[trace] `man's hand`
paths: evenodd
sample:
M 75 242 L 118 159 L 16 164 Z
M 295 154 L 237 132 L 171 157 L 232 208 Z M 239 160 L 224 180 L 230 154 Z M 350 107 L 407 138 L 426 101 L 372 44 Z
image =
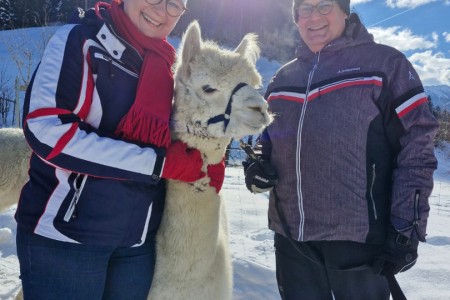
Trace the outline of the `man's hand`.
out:
M 257 160 L 249 160 L 243 162 L 245 178 L 246 188 L 253 193 L 260 193 L 264 192 L 269 191 L 278 183 L 278 177 L 275 170 L 270 164 L 270 163 L 260 158 Z
M 384 253 L 379 256 L 375 259 L 374 267 L 376 274 L 385 274 L 389 273 L 396 274 L 410 269 L 415 263 L 418 257 L 417 249 L 419 241 L 417 240 L 412 240 L 397 231 L 391 227 L 388 231 L 384 248 Z

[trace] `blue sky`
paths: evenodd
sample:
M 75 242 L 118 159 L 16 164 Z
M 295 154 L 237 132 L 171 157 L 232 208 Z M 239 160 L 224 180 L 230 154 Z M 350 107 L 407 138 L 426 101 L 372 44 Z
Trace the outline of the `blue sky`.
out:
M 425 85 L 450 85 L 450 0 L 351 0 L 352 11 L 357 12 L 374 37 L 376 41 L 395 47 L 404 53 L 413 64 Z

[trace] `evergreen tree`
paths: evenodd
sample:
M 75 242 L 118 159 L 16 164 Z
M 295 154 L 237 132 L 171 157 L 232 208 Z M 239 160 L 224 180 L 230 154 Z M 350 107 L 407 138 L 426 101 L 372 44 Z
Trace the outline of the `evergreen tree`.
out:
M 14 16 L 13 9 L 11 5 L 10 0 L 0 0 L 0 29 L 10 29 L 12 25 L 14 20 Z
M 293 58 L 299 35 L 293 22 L 291 8 L 292 0 L 192 0 L 188 0 L 188 10 L 178 23 L 172 34 L 180 37 L 186 29 L 188 24 L 193 20 L 198 20 L 202 28 L 202 33 L 205 38 L 216 41 L 218 44 L 230 47 L 236 47 L 246 33 L 252 32 L 258 35 L 263 56 L 284 63 Z M 11 28 L 47 26 L 57 22 L 65 24 L 73 13 L 76 7 L 87 8 L 93 7 L 97 0 L 0 0 L 0 13 L 4 12 L 0 18 L 0 29 L 4 28 L 8 22 L 12 24 Z M 104 0 L 108 3 L 112 0 Z M 11 9 L 7 9 L 8 4 Z M 14 13 L 5 14 L 14 11 Z
M 28 0 L 16 0 L 11 2 L 16 17 L 13 22 L 13 28 L 17 28 L 41 26 L 46 26 L 56 22 L 65 23 L 76 7 L 84 7 L 86 5 L 94 5 L 95 1 L 93 0 L 36 0 L 32 1 Z M 12 1 L 10 0 L 0 0 L 0 4 L 3 1 Z
M 190 22 L 195 19 L 199 21 L 202 29 L 202 33 L 205 38 L 213 40 L 230 47 L 235 47 L 246 33 L 252 32 L 258 34 L 263 57 L 285 62 L 293 58 L 296 46 L 298 43 L 298 33 L 293 22 L 291 10 L 292 0 L 244 0 L 188 0 L 188 10 L 177 25 L 173 32 L 174 36 L 181 36 Z

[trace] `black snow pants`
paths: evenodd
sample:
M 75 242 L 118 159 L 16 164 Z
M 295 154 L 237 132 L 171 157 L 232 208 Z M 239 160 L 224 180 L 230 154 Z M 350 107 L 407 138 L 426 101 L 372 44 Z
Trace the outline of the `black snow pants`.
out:
M 390 294 L 387 281 L 384 276 L 376 275 L 370 266 L 373 259 L 380 251 L 380 247 L 348 241 L 329 241 L 303 242 L 291 241 L 279 234 L 275 233 L 276 265 L 276 274 L 280 295 L 283 300 L 389 300 Z

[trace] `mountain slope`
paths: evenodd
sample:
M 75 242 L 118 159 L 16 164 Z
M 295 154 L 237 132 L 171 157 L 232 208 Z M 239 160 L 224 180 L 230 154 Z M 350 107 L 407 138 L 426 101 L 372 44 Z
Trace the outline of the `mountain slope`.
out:
M 431 99 L 431 101 L 434 107 L 439 107 L 443 110 L 450 110 L 450 86 L 446 85 L 437 85 L 435 86 L 425 86 L 425 92 Z

